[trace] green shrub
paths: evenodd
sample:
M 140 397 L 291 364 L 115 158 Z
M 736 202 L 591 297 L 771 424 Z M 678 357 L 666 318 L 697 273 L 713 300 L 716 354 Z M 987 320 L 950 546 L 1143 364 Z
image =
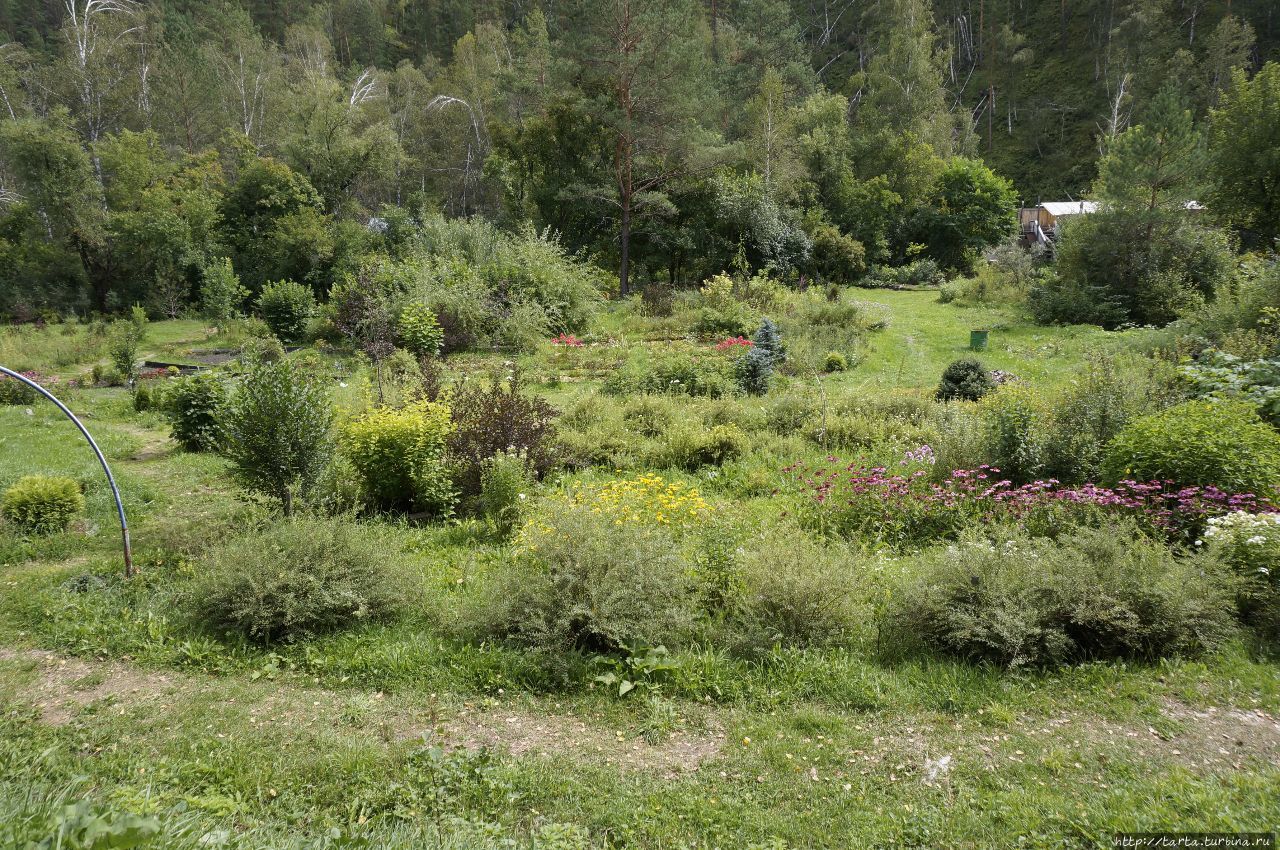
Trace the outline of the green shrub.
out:
M 419 357 L 434 357 L 439 355 L 444 339 L 444 332 L 439 323 L 434 312 L 426 305 L 418 303 L 408 304 L 401 312 L 397 322 L 397 332 L 400 343 L 404 348 Z
M 658 436 L 671 426 L 674 416 L 670 402 L 661 397 L 645 395 L 628 401 L 623 410 L 623 419 L 628 427 L 643 436 L 648 437 Z
M 332 428 L 334 415 L 324 378 L 289 360 L 254 363 L 225 406 L 221 419 L 222 448 L 233 464 L 233 473 L 244 486 L 279 501 L 286 516 L 291 514 L 296 497 L 307 498 L 323 474 L 332 454 Z
M 774 358 L 768 349 L 755 346 L 735 361 L 735 378 L 738 388 L 743 392 L 750 395 L 763 395 L 767 393 L 773 373 Z
M 0 404 L 7 405 L 27 405 L 34 404 L 39 398 L 37 391 L 21 381 L 6 375 L 0 375 Z M 39 382 L 38 376 L 33 373 L 27 373 L 27 377 Z
M 421 401 L 401 408 L 376 408 L 345 424 L 341 432 L 341 449 L 361 476 L 364 490 L 375 506 L 386 509 L 413 510 L 446 516 L 452 509 L 456 496 L 445 463 L 446 443 L 454 429 L 449 406 L 442 403 Z
M 719 358 L 703 359 L 677 353 L 654 356 L 630 360 L 607 377 L 601 388 L 608 395 L 623 396 L 643 393 L 658 394 L 678 394 L 716 398 L 732 394 L 734 386 L 728 374 L 729 364 Z
M 844 355 L 834 351 L 828 353 L 824 362 L 823 371 L 827 373 L 834 373 L 847 371 L 848 367 L 848 362 Z
M 114 367 L 126 381 L 136 376 L 139 347 L 144 333 L 143 326 L 133 321 L 119 320 L 112 323 L 107 340 L 108 353 Z
M 683 424 L 669 430 L 656 458 L 659 465 L 694 471 L 705 466 L 719 466 L 728 461 L 740 458 L 746 454 L 749 444 L 746 434 L 735 425 L 716 425 L 708 429 L 688 424 Z
M 311 289 L 294 281 L 282 280 L 264 286 L 258 300 L 258 309 L 270 330 L 285 343 L 297 343 L 304 340 L 309 322 L 316 309 L 315 299 Z
M 172 381 L 164 394 L 164 411 L 170 422 L 171 436 L 189 451 L 213 450 L 217 447 L 219 439 L 219 421 L 227 401 L 228 393 L 223 382 L 215 373 L 201 372 Z M 144 391 L 140 386 L 138 395 Z
M 765 425 L 773 432 L 782 435 L 792 434 L 803 431 L 820 412 L 813 399 L 802 395 L 786 394 L 774 399 L 765 410 Z
M 222 258 L 211 262 L 203 268 L 200 295 L 201 316 L 211 321 L 225 322 L 238 317 L 241 313 L 242 306 L 249 296 L 249 291 L 242 286 L 230 259 Z
M 736 650 L 749 655 L 765 654 L 776 645 L 798 647 L 824 646 L 845 643 L 861 632 L 867 617 L 857 598 L 853 570 L 828 547 L 811 540 L 802 529 L 771 529 L 740 555 L 741 571 L 739 586 L 728 600 Z
M 1145 538 L 1131 525 L 1109 525 L 1062 534 L 1055 540 L 1032 538 L 1010 531 L 997 531 L 992 540 L 970 535 L 959 544 L 926 552 L 909 564 L 901 586 L 893 590 L 881 617 L 882 641 L 887 645 L 928 649 L 968 660 L 1010 667 L 1050 667 L 1101 659 L 1132 658 L 1145 660 L 1195 654 L 1215 649 L 1233 634 L 1234 595 L 1230 581 L 1205 557 L 1175 558 L 1164 545 Z
M 1048 433 L 1048 412 L 1040 396 L 1030 387 L 1020 383 L 1008 383 L 983 399 L 981 412 L 987 427 L 987 461 L 1016 484 L 1023 484 L 1040 478 L 1045 468 L 1046 440 Z
M 6 520 L 21 530 L 38 534 L 50 534 L 66 530 L 73 518 L 85 509 L 85 500 L 78 482 L 70 478 L 38 475 L 23 476 L 5 491 L 0 501 L 0 511 Z
M 206 553 L 195 581 L 186 596 L 187 605 L 196 619 L 217 632 L 235 634 L 258 643 L 297 640 L 364 622 L 387 618 L 406 608 L 410 598 L 411 577 L 381 531 L 346 522 L 296 518 L 235 539 Z
M 697 616 L 696 596 L 691 585 L 692 567 L 666 528 L 617 522 L 610 516 L 593 513 L 590 506 L 560 503 L 531 520 L 519 537 L 525 554 L 514 566 L 504 566 L 489 595 L 484 618 L 490 631 L 527 645 L 553 652 L 580 650 L 610 653 L 638 643 L 651 646 L 677 643 L 690 632 Z
M 484 462 L 481 473 L 481 488 L 479 496 L 479 503 L 482 513 L 502 535 L 509 534 L 520 520 L 522 512 L 534 493 L 536 482 L 532 468 L 525 453 L 517 451 L 504 451 L 496 454 Z
M 972 358 L 963 358 L 954 361 L 946 367 L 935 395 L 937 399 L 944 401 L 961 399 L 975 401 L 995 388 L 994 380 L 981 362 Z
M 1185 402 L 1158 413 L 1136 419 L 1123 429 L 1108 446 L 1104 462 L 1104 473 L 1108 481 L 1131 479 L 1142 481 L 1169 480 L 1180 486 L 1197 485 L 1214 486 L 1231 493 L 1253 493 L 1267 499 L 1275 499 L 1280 481 L 1280 434 L 1261 420 L 1252 404 L 1232 401 L 1198 401 Z

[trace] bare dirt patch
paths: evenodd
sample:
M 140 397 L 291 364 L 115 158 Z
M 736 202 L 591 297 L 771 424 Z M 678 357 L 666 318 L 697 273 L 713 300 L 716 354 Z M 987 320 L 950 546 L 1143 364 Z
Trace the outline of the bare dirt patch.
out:
M 464 710 L 460 715 L 437 725 L 434 731 L 434 740 L 446 749 L 497 749 L 518 756 L 526 754 L 561 754 L 588 760 L 602 761 L 625 770 L 645 770 L 659 772 L 669 777 L 696 771 L 704 763 L 716 757 L 724 745 L 725 731 L 714 727 L 704 731 L 677 730 L 660 736 L 652 743 L 633 734 L 602 729 L 576 718 L 555 714 L 537 715 L 524 711 L 498 709 L 483 711 Z
M 337 692 L 274 682 L 266 685 L 259 699 L 231 699 L 247 712 L 250 725 L 283 723 L 302 729 L 335 724 L 362 729 L 387 742 L 423 738 L 447 750 L 488 748 L 515 756 L 560 755 L 610 765 L 618 769 L 656 772 L 671 777 L 694 771 L 721 751 L 725 736 L 719 726 L 703 723 L 696 731 L 684 727 L 656 737 L 652 743 L 633 732 L 621 732 L 558 713 L 540 714 L 531 709 L 499 706 L 482 710 L 465 705 L 455 713 L 400 700 L 387 700 L 383 694 Z M 129 711 L 150 703 L 163 708 L 208 688 L 196 675 L 147 671 L 117 662 L 71 658 L 41 650 L 20 650 L 0 647 L 0 660 L 34 665 L 36 675 L 20 694 L 38 710 L 43 723 L 65 726 L 87 710 Z
M 185 678 L 178 675 L 140 671 L 126 665 L 69 658 L 41 650 L 16 650 L 0 647 L 0 661 L 24 661 L 36 664 L 37 676 L 24 694 L 40 712 L 43 721 L 51 725 L 63 725 L 70 722 L 86 707 L 104 702 L 132 705 L 142 702 L 169 700 L 184 687 Z

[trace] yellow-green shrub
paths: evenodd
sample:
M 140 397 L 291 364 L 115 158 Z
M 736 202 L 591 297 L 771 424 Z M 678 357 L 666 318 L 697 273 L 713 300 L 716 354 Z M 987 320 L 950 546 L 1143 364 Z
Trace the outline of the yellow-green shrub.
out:
M 5 491 L 0 501 L 0 511 L 6 520 L 23 530 L 40 534 L 48 534 L 65 530 L 75 516 L 84 510 L 85 502 L 78 483 L 71 478 L 33 475 L 24 477 Z
M 345 424 L 341 431 L 341 448 L 362 479 L 364 491 L 377 507 L 392 509 L 406 509 L 445 514 L 452 508 L 455 496 L 445 463 L 446 442 L 453 429 L 450 408 L 443 403 L 422 401 L 400 408 L 375 408 Z

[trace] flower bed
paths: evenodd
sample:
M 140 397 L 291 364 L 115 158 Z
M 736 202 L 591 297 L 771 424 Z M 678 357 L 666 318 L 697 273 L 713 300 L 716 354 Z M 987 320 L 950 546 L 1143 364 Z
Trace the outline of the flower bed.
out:
M 943 481 L 929 481 L 929 470 L 920 466 L 933 463 L 932 451 L 922 447 L 903 456 L 902 465 L 916 468 L 896 474 L 885 467 L 866 467 L 829 456 L 829 466 L 811 470 L 799 463 L 783 470 L 794 475 L 809 498 L 802 509 L 803 517 L 823 531 L 892 546 L 918 546 L 934 540 L 954 538 L 964 527 L 1003 520 L 1018 522 L 1043 529 L 1097 512 L 1131 515 L 1146 527 L 1177 541 L 1193 541 L 1212 518 L 1236 511 L 1273 514 L 1277 507 L 1252 494 L 1232 494 L 1211 486 L 1174 487 L 1168 482 L 1120 481 L 1114 488 L 1093 484 L 1065 486 L 1055 479 L 1039 480 L 1016 487 L 991 466 L 954 470 Z

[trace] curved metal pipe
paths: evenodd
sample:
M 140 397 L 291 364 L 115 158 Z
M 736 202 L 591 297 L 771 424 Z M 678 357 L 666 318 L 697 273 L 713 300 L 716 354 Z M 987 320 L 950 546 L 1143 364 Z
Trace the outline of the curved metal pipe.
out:
M 122 533 L 125 570 L 126 578 L 132 577 L 134 571 L 132 557 L 130 536 L 119 490 L 105 457 L 88 431 L 70 409 L 41 385 L 19 373 L 0 365 L 0 373 L 18 380 L 35 390 L 57 406 L 76 426 L 91 446 L 105 473 L 114 498 Z

